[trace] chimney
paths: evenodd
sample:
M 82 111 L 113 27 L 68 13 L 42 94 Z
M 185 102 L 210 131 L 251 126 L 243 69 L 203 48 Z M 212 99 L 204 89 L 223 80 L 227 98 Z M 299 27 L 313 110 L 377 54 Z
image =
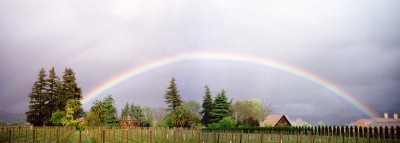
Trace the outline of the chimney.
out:
M 388 113 L 386 111 L 384 114 L 384 119 L 388 119 Z
M 399 114 L 395 113 L 393 114 L 393 118 L 397 120 L 398 119 L 398 115 Z

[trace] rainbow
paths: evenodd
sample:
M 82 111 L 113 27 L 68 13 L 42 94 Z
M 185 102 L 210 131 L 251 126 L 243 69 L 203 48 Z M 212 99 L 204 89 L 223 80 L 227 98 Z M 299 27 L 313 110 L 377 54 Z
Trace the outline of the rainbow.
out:
M 234 53 L 218 52 L 194 52 L 192 53 L 187 53 L 164 57 L 129 69 L 109 79 L 103 83 L 91 90 L 86 94 L 82 100 L 82 104 L 86 104 L 90 101 L 94 100 L 96 97 L 101 95 L 110 89 L 127 80 L 131 78 L 139 76 L 147 72 L 176 63 L 180 62 L 189 61 L 206 60 L 219 61 L 238 62 L 256 65 L 270 68 L 275 69 L 282 72 L 294 75 L 315 84 L 332 93 L 338 97 L 346 101 L 370 117 L 377 117 L 377 114 L 370 108 L 366 105 L 359 101 L 350 94 L 344 90 L 332 83 L 310 72 L 267 58 L 263 57 L 258 57 L 247 55 Z

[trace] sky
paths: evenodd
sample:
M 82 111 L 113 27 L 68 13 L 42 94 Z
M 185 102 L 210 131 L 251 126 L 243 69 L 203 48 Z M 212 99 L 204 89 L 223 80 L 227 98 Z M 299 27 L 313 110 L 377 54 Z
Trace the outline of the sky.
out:
M 61 0 L 57 1 L 49 0 L 32 1 L 22 0 L 1 0 L 0 5 L 0 111 L 15 113 L 23 113 L 28 110 L 29 100 L 28 96 L 42 66 L 47 71 L 54 67 L 60 78 L 65 67 L 71 67 L 76 74 L 78 86 L 82 88 L 84 97 L 101 84 L 130 69 L 167 57 L 199 52 L 244 54 L 253 57 L 267 58 L 308 72 L 325 80 L 346 92 L 353 98 L 369 107 L 380 115 L 384 112 L 391 114 L 400 112 L 400 27 L 400 0 L 308 0 L 304 1 L 288 0 L 210 0 L 198 1 L 172 0 L 168 1 L 160 0 Z M 211 59 L 179 62 L 159 67 L 128 79 L 109 89 L 94 99 L 101 99 L 109 94 L 113 95 L 118 111 L 128 102 L 143 106 L 166 107 L 163 97 L 172 77 L 175 77 L 181 95 L 184 100 L 196 100 L 201 104 L 205 85 L 209 86 L 213 95 L 224 89 L 229 99 L 238 100 L 258 98 L 266 105 L 271 105 L 275 108 L 274 113 L 287 115 L 291 118 L 301 118 L 311 122 L 324 121 L 331 124 L 345 124 L 368 116 L 349 102 L 328 91 L 321 86 L 288 73 L 271 68 L 249 64 Z M 89 109 L 93 100 L 83 105 L 85 110 Z

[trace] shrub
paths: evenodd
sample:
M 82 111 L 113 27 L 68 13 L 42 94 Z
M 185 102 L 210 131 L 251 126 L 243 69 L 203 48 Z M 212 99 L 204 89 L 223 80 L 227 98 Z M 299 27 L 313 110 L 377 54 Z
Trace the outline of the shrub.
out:
M 231 128 L 235 127 L 235 123 L 234 123 L 235 121 L 230 117 L 224 117 L 223 119 L 219 121 L 219 127 L 222 128 Z

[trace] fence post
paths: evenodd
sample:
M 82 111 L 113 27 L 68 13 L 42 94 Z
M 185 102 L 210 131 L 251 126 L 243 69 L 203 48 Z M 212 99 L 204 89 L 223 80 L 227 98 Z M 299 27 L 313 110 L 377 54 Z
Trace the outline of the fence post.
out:
M 200 131 L 198 131 L 198 136 L 197 134 L 198 142 L 199 143 L 201 143 L 201 140 Z
M 37 142 L 36 141 L 35 136 L 35 128 L 33 126 L 33 135 L 32 133 L 33 143 Z
M 102 142 L 105 143 L 105 131 L 106 130 L 102 129 L 102 135 L 101 139 L 102 137 Z
M 242 133 L 240 133 L 240 143 L 242 143 Z
M 81 143 L 82 142 L 81 129 L 79 129 L 79 143 Z
M 9 129 L 8 138 L 8 143 L 11 143 L 11 138 L 12 134 L 11 129 Z
M 150 138 L 150 143 L 152 143 L 152 130 L 149 130 Z
M 176 143 L 176 131 L 174 127 L 173 132 L 173 142 Z

